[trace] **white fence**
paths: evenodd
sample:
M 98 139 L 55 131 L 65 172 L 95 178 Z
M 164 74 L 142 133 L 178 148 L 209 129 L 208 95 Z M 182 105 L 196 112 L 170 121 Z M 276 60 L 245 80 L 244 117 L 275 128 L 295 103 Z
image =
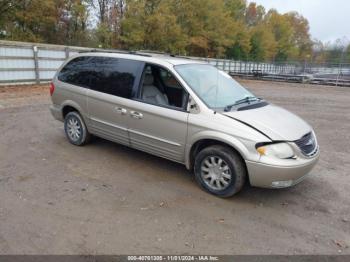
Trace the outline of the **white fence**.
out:
M 35 83 L 47 82 L 51 80 L 57 70 L 66 59 L 79 52 L 93 50 L 90 48 L 42 44 L 27 43 L 23 42 L 3 41 L 0 40 L 0 84 Z M 188 58 L 198 60 L 204 60 L 222 70 L 232 74 L 260 76 L 267 75 L 270 80 L 276 79 L 281 80 L 283 79 L 287 81 L 291 79 L 294 81 L 295 76 L 301 76 L 306 74 L 310 74 L 317 78 L 322 77 L 325 79 L 332 79 L 337 81 L 345 81 L 350 84 L 350 64 L 330 64 L 318 65 L 302 63 L 264 63 L 245 61 L 241 61 L 222 59 L 187 57 Z
M 280 63 L 282 64 L 270 63 L 266 63 L 246 61 L 234 60 L 223 59 L 205 58 L 189 57 L 198 60 L 203 60 L 215 66 L 221 70 L 228 72 L 246 74 L 253 74 L 259 72 L 263 72 L 271 74 L 296 74 L 298 70 L 298 66 L 294 64 Z
M 28 43 L 7 41 L 0 41 L 0 84 L 21 83 L 37 83 L 50 81 L 59 67 L 68 57 L 78 53 L 79 51 L 90 50 L 86 48 L 64 46 Z
M 34 83 L 47 82 L 51 80 L 57 70 L 65 60 L 71 56 L 76 54 L 81 51 L 89 51 L 89 48 L 66 46 L 43 44 L 39 44 L 8 41 L 0 41 L 0 84 L 23 83 Z M 218 59 L 190 57 L 190 58 L 198 60 L 204 60 L 216 66 L 220 69 L 229 72 L 241 73 L 245 74 L 257 71 L 268 71 L 270 72 L 290 74 L 295 73 L 295 65 L 281 66 L 270 63 L 261 63 Z

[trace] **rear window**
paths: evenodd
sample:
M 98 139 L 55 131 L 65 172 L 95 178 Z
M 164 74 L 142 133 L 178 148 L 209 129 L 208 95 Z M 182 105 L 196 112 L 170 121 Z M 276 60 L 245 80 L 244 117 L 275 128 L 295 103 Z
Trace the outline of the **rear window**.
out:
M 58 76 L 58 80 L 68 83 L 89 88 L 93 90 L 109 94 L 126 98 L 131 98 L 134 87 L 139 81 L 143 66 L 143 62 L 118 58 L 104 57 L 87 57 L 79 57 L 69 62 L 61 71 Z

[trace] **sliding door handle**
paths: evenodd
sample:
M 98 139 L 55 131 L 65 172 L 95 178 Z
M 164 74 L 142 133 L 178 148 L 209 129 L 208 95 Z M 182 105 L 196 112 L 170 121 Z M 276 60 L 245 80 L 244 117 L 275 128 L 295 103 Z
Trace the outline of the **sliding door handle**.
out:
M 143 118 L 143 114 L 139 112 L 133 111 L 131 111 L 130 114 L 131 117 L 138 119 L 142 119 Z
M 125 115 L 127 112 L 128 111 L 124 108 L 119 107 L 115 107 L 115 111 L 120 114 Z

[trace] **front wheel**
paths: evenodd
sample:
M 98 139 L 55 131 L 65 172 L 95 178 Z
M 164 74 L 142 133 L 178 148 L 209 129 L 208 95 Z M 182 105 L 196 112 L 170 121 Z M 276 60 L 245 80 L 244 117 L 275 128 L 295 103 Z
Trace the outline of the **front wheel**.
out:
M 228 147 L 219 145 L 213 145 L 215 146 L 210 146 L 200 151 L 195 158 L 194 172 L 196 180 L 201 187 L 213 194 L 222 197 L 229 197 L 239 192 L 243 186 L 246 178 L 246 169 L 242 159 L 236 152 Z
M 64 128 L 66 136 L 69 142 L 75 145 L 81 146 L 89 142 L 91 136 L 87 129 L 85 124 L 82 118 L 78 112 L 74 111 L 73 112 L 69 112 L 65 117 L 64 124 Z

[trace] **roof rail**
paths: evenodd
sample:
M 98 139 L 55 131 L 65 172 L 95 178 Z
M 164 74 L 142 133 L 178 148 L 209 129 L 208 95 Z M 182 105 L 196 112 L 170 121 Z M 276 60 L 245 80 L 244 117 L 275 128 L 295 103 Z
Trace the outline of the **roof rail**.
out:
M 186 56 L 173 54 L 171 53 L 164 52 L 151 50 L 140 50 L 136 52 L 140 52 L 146 54 L 150 54 L 161 55 L 173 57 L 178 58 L 186 59 L 191 60 L 191 58 Z
M 140 51 L 136 51 L 138 52 L 146 54 L 150 54 L 161 55 L 173 57 L 181 57 L 175 54 L 166 52 L 151 50 L 138 50 Z
M 136 52 L 145 53 L 154 54 L 165 55 L 169 55 L 169 56 L 172 54 L 160 51 L 150 50 L 139 50 Z
M 184 59 L 192 59 L 190 58 L 185 56 L 177 55 L 165 52 L 150 50 L 146 50 L 130 51 L 126 50 L 110 49 L 104 49 L 95 48 L 91 49 L 78 52 L 80 53 L 87 53 L 91 52 L 102 53 L 112 53 L 127 54 L 143 56 L 148 57 L 152 57 L 152 55 L 161 55 L 165 56 L 176 57 Z
M 136 51 L 121 50 L 115 49 L 100 49 L 94 48 L 89 50 L 79 51 L 79 53 L 88 53 L 92 52 L 101 53 L 111 53 L 128 54 L 137 55 L 151 57 L 151 55 L 144 53 L 140 53 Z

